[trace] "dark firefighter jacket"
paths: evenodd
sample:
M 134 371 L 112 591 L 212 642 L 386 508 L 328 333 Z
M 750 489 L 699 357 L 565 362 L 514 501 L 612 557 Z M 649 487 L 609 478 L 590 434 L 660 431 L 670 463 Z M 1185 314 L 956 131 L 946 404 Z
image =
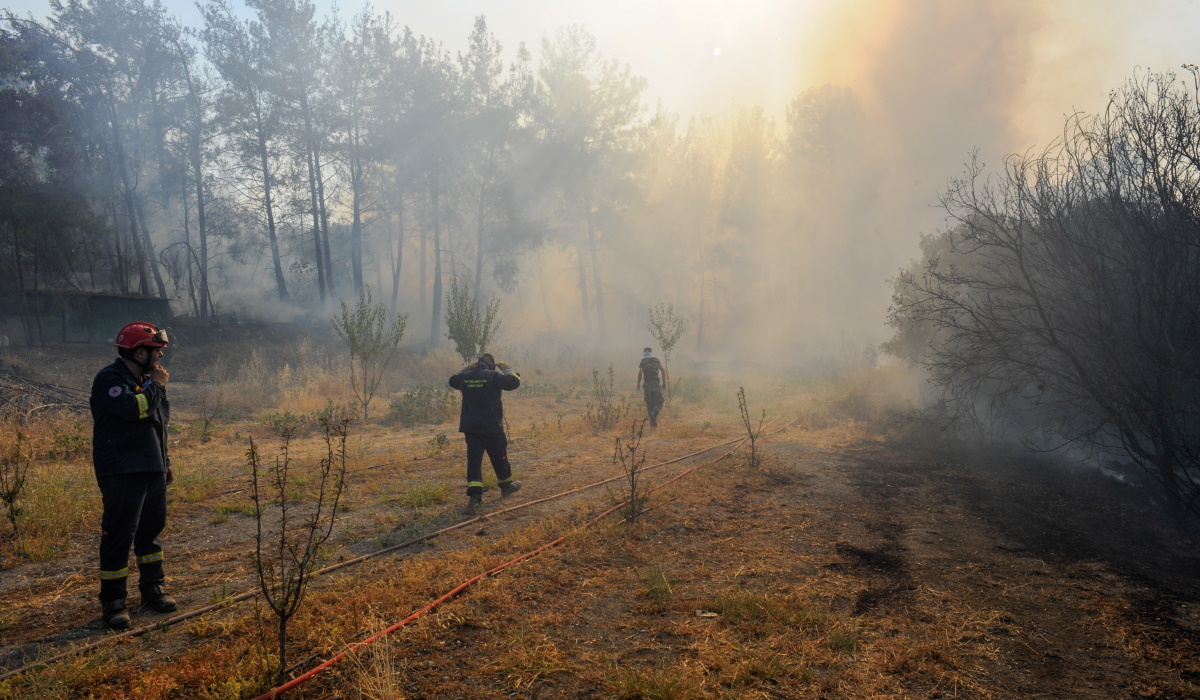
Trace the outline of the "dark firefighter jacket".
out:
M 450 377 L 449 384 L 452 388 L 461 390 L 462 396 L 459 431 L 465 433 L 503 433 L 503 416 L 502 391 L 516 390 L 520 385 L 520 376 L 514 372 L 510 374 L 477 366 L 463 369 Z
M 166 427 L 169 421 L 169 404 L 165 387 L 136 378 L 120 358 L 97 374 L 91 387 L 90 406 L 93 419 L 93 462 L 97 478 L 120 474 L 143 472 L 165 472 L 170 463 L 167 452 Z

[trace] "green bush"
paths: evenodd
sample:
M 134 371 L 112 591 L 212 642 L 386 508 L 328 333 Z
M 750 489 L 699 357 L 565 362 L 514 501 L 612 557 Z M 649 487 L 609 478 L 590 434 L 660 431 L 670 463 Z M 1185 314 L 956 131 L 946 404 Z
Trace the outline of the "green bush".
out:
M 391 402 L 386 418 L 389 422 L 402 424 L 406 427 L 411 427 L 417 424 L 440 424 L 458 414 L 458 395 L 452 390 L 426 386 L 421 386 L 407 391 L 400 397 Z
M 305 416 L 299 415 L 287 410 L 282 411 L 276 411 L 265 414 L 262 418 L 263 423 L 274 433 L 280 433 L 285 430 L 297 431 L 302 428 L 307 427 L 309 422 Z
M 91 448 L 91 435 L 84 432 L 84 423 L 78 420 L 73 422 L 70 428 L 59 426 L 53 427 L 53 435 L 49 451 L 49 456 L 62 459 L 69 459 L 90 452 Z

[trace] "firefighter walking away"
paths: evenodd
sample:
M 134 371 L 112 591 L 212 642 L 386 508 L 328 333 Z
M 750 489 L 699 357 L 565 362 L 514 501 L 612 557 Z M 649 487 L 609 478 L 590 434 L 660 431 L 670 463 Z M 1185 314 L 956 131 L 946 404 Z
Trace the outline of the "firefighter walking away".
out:
M 521 488 L 521 481 L 513 481 L 512 470 L 507 457 L 507 439 L 503 425 L 502 392 L 516 390 L 520 385 L 520 375 L 506 362 L 497 363 L 491 353 L 484 353 L 473 363 L 468 365 L 450 377 L 449 386 L 460 391 L 462 395 L 459 431 L 464 434 L 467 450 L 467 511 L 472 512 L 482 504 L 483 485 L 482 476 L 482 457 L 486 451 L 496 476 L 502 497 L 508 497 Z
M 667 384 L 667 369 L 653 354 L 652 348 L 646 346 L 643 350 L 643 358 L 639 364 L 639 369 L 636 388 L 644 388 L 644 398 L 647 408 L 650 426 L 657 427 L 657 418 L 664 404 L 664 388 Z M 660 384 L 660 371 L 662 380 Z

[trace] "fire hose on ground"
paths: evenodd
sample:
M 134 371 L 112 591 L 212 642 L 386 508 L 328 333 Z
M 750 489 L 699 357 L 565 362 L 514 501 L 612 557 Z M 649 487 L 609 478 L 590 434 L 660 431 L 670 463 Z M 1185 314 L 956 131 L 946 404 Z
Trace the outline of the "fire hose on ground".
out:
M 259 696 L 254 700 L 270 700 L 315 678 L 319 673 L 330 668 L 352 653 L 394 632 L 431 612 L 442 604 L 454 598 L 473 585 L 510 567 L 534 557 L 565 541 L 570 536 L 589 528 L 610 514 L 629 504 L 628 499 L 609 508 L 574 530 L 538 547 L 468 579 L 405 618 L 359 642 L 355 642 L 342 651 L 301 675 Z M 748 438 L 738 438 L 735 446 L 720 457 L 694 466 L 659 484 L 656 488 L 662 488 L 705 466 L 733 454 Z M 652 466 L 663 466 L 667 463 Z
M 245 601 L 260 595 L 260 590 L 252 590 L 226 598 L 216 603 L 178 615 L 154 624 L 108 636 L 101 640 L 0 673 L 0 682 L 14 677 L 34 668 L 45 667 L 70 657 L 89 652 L 120 640 L 138 637 L 154 631 L 163 630 L 180 623 Z M 601 486 L 626 478 L 622 474 L 549 496 L 529 501 L 490 513 L 484 514 L 376 551 L 314 571 L 312 576 L 322 576 L 363 562 L 369 559 L 403 549 L 485 520 Z M 641 468 L 639 472 L 653 470 L 683 461 L 731 444 L 745 442 L 748 438 L 742 437 L 728 440 L 688 454 Z M 691 468 L 662 484 L 664 486 L 716 459 Z M 623 506 L 623 502 L 597 517 L 597 520 Z M 480 580 L 494 572 L 489 570 L 475 578 Z M 537 552 L 522 555 L 519 560 L 523 561 Z M 550 547 L 559 542 L 561 538 L 536 551 Z M 497 571 L 517 562 L 504 563 Z M 372 469 L 383 465 L 373 465 L 362 470 Z M 413 614 L 418 617 L 424 613 L 419 611 Z M 453 598 L 458 592 L 446 595 Z M 734 452 L 730 450 L 723 457 Z M 471 585 L 467 582 L 462 588 Z

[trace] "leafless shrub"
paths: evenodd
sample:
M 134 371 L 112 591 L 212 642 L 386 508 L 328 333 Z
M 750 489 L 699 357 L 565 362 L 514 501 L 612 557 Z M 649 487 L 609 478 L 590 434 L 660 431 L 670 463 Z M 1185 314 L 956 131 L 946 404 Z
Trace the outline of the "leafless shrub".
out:
M 208 442 L 213 436 L 212 425 L 224 406 L 225 396 L 224 388 L 219 385 L 210 384 L 205 385 L 200 395 L 200 411 L 202 423 L 200 435 L 201 442 Z
M 645 453 L 641 450 L 640 445 L 646 419 L 634 419 L 632 423 L 628 442 L 623 442 L 621 437 L 616 437 L 614 445 L 613 464 L 620 464 L 626 477 L 627 497 L 627 504 L 622 510 L 627 522 L 634 523 L 645 509 L 646 494 L 641 482 L 641 471 L 646 459 Z
M 628 410 L 627 402 L 623 396 L 617 396 L 614 387 L 614 369 L 611 364 L 608 369 L 606 377 L 602 377 L 598 369 L 593 368 L 592 372 L 593 380 L 593 397 L 596 401 L 587 403 L 584 419 L 595 431 L 606 430 L 615 426 Z
M 675 346 L 684 333 L 684 322 L 675 313 L 673 304 L 660 303 L 648 310 L 649 318 L 648 330 L 660 345 L 663 354 L 665 366 L 669 369 L 670 357 Z M 668 399 L 670 398 L 671 387 L 669 381 L 666 387 Z
M 287 622 L 298 610 L 306 593 L 319 548 L 331 537 L 339 503 L 345 486 L 348 420 L 321 419 L 325 434 L 326 456 L 320 460 L 315 474 L 305 474 L 310 478 L 316 476 L 312 503 L 305 504 L 297 483 L 303 481 L 294 471 L 290 451 L 292 431 L 286 428 L 281 432 L 282 446 L 273 463 L 265 465 L 252 438 L 247 453 L 247 462 L 252 474 L 252 495 L 256 518 L 255 563 L 263 598 L 276 616 L 278 625 L 278 664 L 277 683 L 283 683 L 287 665 Z
M 751 445 L 751 461 L 750 466 L 755 469 L 760 465 L 762 456 L 757 449 L 757 441 L 761 433 L 763 424 L 765 420 L 765 409 L 763 409 L 759 420 L 757 426 L 753 425 L 743 387 L 739 387 L 737 395 L 739 407 L 739 412 L 747 432 Z

